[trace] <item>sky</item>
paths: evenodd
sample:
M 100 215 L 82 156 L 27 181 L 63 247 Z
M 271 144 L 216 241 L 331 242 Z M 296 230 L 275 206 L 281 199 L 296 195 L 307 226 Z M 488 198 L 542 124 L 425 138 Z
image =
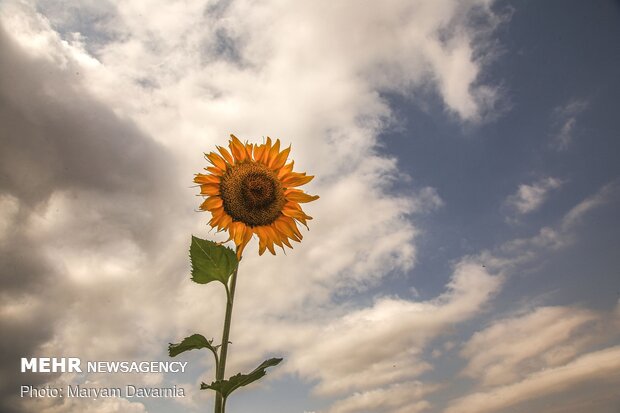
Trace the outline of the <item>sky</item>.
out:
M 269 136 L 291 145 L 296 169 L 316 176 L 304 189 L 322 198 L 303 207 L 313 218 L 302 242 L 284 254 L 258 256 L 256 239 L 247 247 L 239 270 L 227 373 L 249 371 L 269 356 L 285 358 L 260 381 L 235 393 L 228 402 L 228 412 L 322 413 L 617 412 L 620 407 L 620 197 L 619 130 L 620 3 L 616 1 L 549 1 L 435 0 L 364 2 L 352 1 L 111 1 L 3 0 L 0 4 L 0 332 L 0 411 L 8 413 L 200 412 L 211 409 L 213 396 L 198 386 L 215 375 L 208 353 L 193 351 L 177 357 L 190 365 L 185 374 L 19 373 L 20 357 L 79 357 L 83 360 L 168 360 L 166 346 L 196 332 L 218 340 L 226 300 L 221 286 L 191 283 L 188 253 L 191 234 L 221 242 L 227 238 L 208 229 L 208 213 L 197 211 L 201 200 L 191 179 L 207 165 L 202 154 L 227 143 L 230 133 L 250 142 L 262 142 Z M 92 386 L 183 386 L 188 396 L 176 399 L 20 399 L 19 384 L 64 386 L 77 383 Z

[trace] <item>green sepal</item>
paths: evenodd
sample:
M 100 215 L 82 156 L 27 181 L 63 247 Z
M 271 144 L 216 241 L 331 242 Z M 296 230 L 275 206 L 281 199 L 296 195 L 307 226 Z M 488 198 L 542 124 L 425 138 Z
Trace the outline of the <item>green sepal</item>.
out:
M 230 276 L 237 268 L 238 264 L 238 260 L 235 252 L 229 248 L 209 240 L 205 240 L 192 236 L 192 240 L 190 248 L 191 269 L 192 281 L 197 283 L 204 284 L 214 281 L 219 281 L 226 285 Z
M 227 380 L 217 380 L 208 385 L 205 382 L 201 383 L 201 390 L 210 389 L 220 393 L 225 400 L 232 392 L 238 388 L 249 384 L 265 376 L 266 372 L 266 368 L 275 366 L 283 360 L 282 358 L 272 358 L 261 363 L 258 367 L 248 374 L 243 374 L 239 373 L 231 377 Z
M 194 334 L 190 336 L 183 339 L 181 343 L 174 344 L 170 343 L 168 348 L 169 356 L 174 357 L 186 351 L 197 349 L 205 348 L 211 351 L 216 355 L 216 348 L 211 344 L 213 340 L 208 340 L 202 335 L 198 334 Z

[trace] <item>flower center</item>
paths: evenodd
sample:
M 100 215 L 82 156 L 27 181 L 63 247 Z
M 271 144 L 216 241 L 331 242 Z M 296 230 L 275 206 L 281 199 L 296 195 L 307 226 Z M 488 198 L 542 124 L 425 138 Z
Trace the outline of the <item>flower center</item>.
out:
M 280 215 L 285 202 L 282 186 L 275 173 L 262 164 L 253 162 L 244 162 L 230 167 L 221 179 L 220 188 L 224 208 L 227 214 L 231 216 L 234 221 L 239 221 L 249 226 L 259 226 L 268 225 L 275 221 Z

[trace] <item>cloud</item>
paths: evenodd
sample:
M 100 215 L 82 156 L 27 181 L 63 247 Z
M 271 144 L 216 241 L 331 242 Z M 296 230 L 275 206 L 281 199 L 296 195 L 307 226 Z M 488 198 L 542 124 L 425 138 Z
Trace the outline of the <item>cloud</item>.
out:
M 437 190 L 410 186 L 404 195 L 394 194 L 393 185 L 403 177 L 397 161 L 378 152 L 377 136 L 393 120 L 384 92 L 412 95 L 434 91 L 444 103 L 445 110 L 463 122 L 479 122 L 492 110 L 496 89 L 479 81 L 490 52 L 484 38 L 497 22 L 488 1 L 395 2 L 367 9 L 352 1 L 334 3 L 224 2 L 213 8 L 201 2 L 7 2 L 0 7 L 2 61 L 0 65 L 0 117 L 3 123 L 0 186 L 0 247 L 7 263 L 3 269 L 0 323 L 10 341 L 2 347 L 2 411 L 19 412 L 32 408 L 10 401 L 18 357 L 37 354 L 69 354 L 87 359 L 165 358 L 165 344 L 197 331 L 212 336 L 220 329 L 222 294 L 217 288 L 198 288 L 188 281 L 187 244 L 190 233 L 208 237 L 205 214 L 193 214 L 198 202 L 190 178 L 203 167 L 202 152 L 224 142 L 230 131 L 253 141 L 267 135 L 292 142 L 296 166 L 318 176 L 308 189 L 322 197 L 307 209 L 315 217 L 301 247 L 277 257 L 244 256 L 237 300 L 231 369 L 255 364 L 248 354 L 290 349 L 289 371 L 317 381 L 317 392 L 330 393 L 330 386 L 343 401 L 332 408 L 352 412 L 359 404 L 355 391 L 360 391 L 381 410 L 390 396 L 399 397 L 392 410 L 424 409 L 423 394 L 434 386 L 426 386 L 413 400 L 399 383 L 414 378 L 430 366 L 419 357 L 426 344 L 446 327 L 477 315 L 501 285 L 501 279 L 464 260 L 458 264 L 444 294 L 421 303 L 394 297 L 379 297 L 373 305 L 338 304 L 379 283 L 392 273 L 410 270 L 416 263 L 417 216 L 442 206 Z M 381 353 L 368 375 L 369 345 L 393 340 L 393 354 Z M 68 403 L 31 407 L 46 413 L 72 411 L 79 407 Z M 32 377 L 33 384 L 54 380 L 71 382 L 75 376 Z M 99 408 L 142 411 L 142 406 L 109 404 Z M 92 376 L 84 378 L 110 384 L 127 378 Z M 368 320 L 375 320 L 367 343 L 359 341 L 367 332 Z M 337 373 L 349 373 L 350 383 L 338 383 Z M 316 369 L 317 359 L 329 363 L 324 372 Z M 141 381 L 157 382 L 165 377 L 135 377 Z M 334 336 L 329 329 L 340 329 L 347 340 Z M 356 343 L 366 351 L 354 353 L 349 343 Z M 308 347 L 300 340 L 323 337 Z M 330 352 L 344 356 L 339 363 Z M 394 362 L 404 368 L 394 373 Z M 204 360 L 195 363 L 209 369 Z
M 614 180 L 604 185 L 570 209 L 564 214 L 556 225 L 542 227 L 533 236 L 512 239 L 490 249 L 484 250 L 470 258 L 477 261 L 496 272 L 511 274 L 517 269 L 536 262 L 547 254 L 564 248 L 574 243 L 577 237 L 579 228 L 583 223 L 589 213 L 599 207 L 613 201 L 619 193 L 618 182 Z
M 391 1 L 374 8 L 359 7 L 358 1 L 297 3 L 232 1 L 206 5 L 202 2 L 7 2 L 1 5 L 3 59 L 0 63 L 0 114 L 3 122 L 0 193 L 0 247 L 7 261 L 3 274 L 0 325 L 10 339 L 2 347 L 2 411 L 59 413 L 69 411 L 145 411 L 144 406 L 119 400 L 95 404 L 26 405 L 7 398 L 17 380 L 15 362 L 20 356 L 38 354 L 69 354 L 87 359 L 165 359 L 165 345 L 197 331 L 216 338 L 221 326 L 223 296 L 221 288 L 193 286 L 188 277 L 187 248 L 189 233 L 216 238 L 205 229 L 206 215 L 193 213 L 198 203 L 190 178 L 205 166 L 201 154 L 234 132 L 244 139 L 259 140 L 266 134 L 292 143 L 296 167 L 318 176 L 308 189 L 322 198 L 307 209 L 315 218 L 301 245 L 285 255 L 257 258 L 255 243 L 248 247 L 239 278 L 229 372 L 255 367 L 259 355 L 286 355 L 286 362 L 267 377 L 296 375 L 312 385 L 316 394 L 333 399 L 329 413 L 365 411 L 408 413 L 434 408 L 429 395 L 439 390 L 438 384 L 421 380 L 436 367 L 426 353 L 435 340 L 455 340 L 452 333 L 485 311 L 501 287 L 508 268 L 561 245 L 589 209 L 600 203 L 594 199 L 569 214 L 560 228 L 545 228 L 537 235 L 510 243 L 487 255 L 459 259 L 443 293 L 426 300 L 380 295 L 367 304 L 357 302 L 357 293 L 378 285 L 392 274 L 410 270 L 416 264 L 417 216 L 442 206 L 441 197 L 434 188 L 419 188 L 407 181 L 407 190 L 395 195 L 394 183 L 404 184 L 398 161 L 379 152 L 377 137 L 394 120 L 384 93 L 400 93 L 414 99 L 430 91 L 439 97 L 448 113 L 463 122 L 482 122 L 493 110 L 498 88 L 480 81 L 492 52 L 488 43 L 490 31 L 499 21 L 488 1 Z M 506 350 L 513 360 L 501 374 L 529 378 L 538 377 L 519 363 L 536 357 Z M 127 376 L 32 377 L 32 382 L 87 380 L 108 384 L 127 381 Z M 198 377 L 194 377 L 186 409 L 203 409 L 208 396 L 197 389 Z M 212 367 L 204 358 L 190 353 L 186 356 L 205 378 Z M 130 379 L 157 384 L 171 379 L 157 375 Z M 578 313 L 566 329 L 583 327 Z M 562 348 L 568 341 L 557 340 L 548 348 Z M 497 356 L 481 364 L 497 366 Z
M 0 322 L 3 334 L 12 339 L 3 341 L 0 380 L 2 411 L 20 411 L 11 396 L 15 395 L 13 384 L 25 380 L 34 385 L 54 379 L 55 375 L 22 375 L 17 379 L 19 357 L 35 355 L 42 345 L 58 338 L 59 326 L 80 299 L 71 276 L 91 281 L 116 264 L 112 255 L 125 245 L 154 246 L 158 237 L 153 237 L 154 222 L 164 222 L 164 209 L 152 204 L 145 212 L 143 200 L 162 196 L 160 184 L 167 187 L 175 173 L 164 150 L 141 132 L 133 122 L 123 119 L 80 87 L 71 62 L 43 47 L 44 55 L 36 56 L 18 45 L 2 26 L 0 30 L 0 49 L 5 57 L 0 64 L 0 120 L 4 126 L 0 134 L 3 150 L 0 156 L 0 197 L 2 204 L 0 251 L 5 261 L 1 271 L 2 299 Z M 38 38 L 30 38 L 31 45 L 54 38 L 53 34 L 44 33 Z M 81 261 L 81 275 L 67 264 L 73 256 L 72 262 Z M 95 334 L 81 342 L 87 344 Z M 104 250 L 111 255 L 100 256 Z M 160 175 L 158 182 L 151 178 Z
M 531 184 L 523 184 L 519 185 L 517 192 L 511 195 L 506 199 L 505 204 L 510 210 L 517 214 L 527 214 L 536 210 L 542 206 L 547 199 L 550 191 L 555 190 L 561 187 L 563 183 L 560 179 L 552 177 L 545 177 Z
M 305 329 L 296 324 L 294 329 L 280 323 L 282 338 L 273 340 L 286 348 L 293 349 L 287 357 L 285 371 L 294 371 L 302 377 L 315 383 L 315 393 L 339 398 L 326 412 L 375 411 L 390 412 L 426 410 L 434 408 L 425 395 L 438 391 L 437 383 L 416 381 L 424 374 L 433 371 L 437 359 L 442 357 L 441 352 L 432 351 L 430 358 L 425 352 L 429 343 L 445 343 L 446 352 L 454 346 L 449 339 L 451 329 L 481 313 L 501 286 L 505 274 L 510 274 L 546 254 L 568 245 L 573 233 L 589 211 L 607 202 L 615 192 L 615 184 L 606 185 L 568 211 L 555 228 L 545 227 L 533 237 L 509 241 L 494 250 L 461 259 L 454 269 L 453 275 L 445 293 L 432 300 L 418 302 L 404 298 L 378 297 L 370 307 L 346 310 L 339 318 L 326 316 L 338 321 L 327 321 L 325 313 L 313 314 L 312 320 L 320 320 L 319 325 L 309 322 Z M 539 372 L 570 364 L 591 348 L 608 342 L 614 338 L 614 333 L 607 334 L 605 326 L 617 324 L 617 317 L 578 307 L 538 307 L 512 317 L 493 321 L 490 326 L 474 334 L 461 348 L 460 355 L 469 361 L 461 373 L 480 381 L 473 394 L 487 394 L 533 377 Z M 413 390 L 422 383 L 429 392 L 419 396 Z M 399 384 L 408 383 L 409 391 L 403 391 Z M 454 402 L 455 407 L 451 411 L 457 411 L 461 404 Z
M 592 210 L 605 204 L 611 201 L 613 197 L 618 195 L 620 189 L 618 180 L 614 180 L 604 185 L 595 193 L 573 207 L 563 218 L 561 225 L 562 229 L 567 230 L 573 228 L 583 221 L 584 217 Z
M 128 413 L 146 413 L 147 410 L 142 402 L 133 402 L 123 398 L 106 398 L 94 399 L 66 398 L 61 399 L 45 398 L 33 399 L 24 412 L 35 413 L 43 411 L 50 413 L 59 413 L 75 411 L 79 411 L 85 413 L 116 413 L 121 411 Z
M 237 318 L 239 329 L 236 333 L 236 350 L 243 354 L 251 354 L 259 350 L 286 353 L 285 362 L 278 374 L 294 373 L 314 385 L 314 392 L 319 395 L 339 398 L 327 412 L 371 411 L 396 412 L 426 408 L 429 403 L 423 399 L 424 395 L 435 390 L 437 386 L 431 383 L 416 383 L 415 378 L 434 368 L 425 358 L 424 353 L 429 343 L 438 338 L 450 334 L 460 324 L 483 312 L 502 284 L 503 278 L 489 273 L 477 263 L 465 259 L 455 265 L 453 273 L 444 293 L 431 300 L 419 301 L 387 296 L 378 297 L 372 305 L 354 308 L 337 306 L 319 309 L 304 319 L 303 315 L 273 318 L 243 316 Z M 268 329 L 272 332 L 267 336 L 259 333 Z M 244 361 L 247 365 L 251 363 L 249 359 Z
M 556 366 L 570 360 L 597 336 L 601 329 L 601 316 L 592 311 L 577 308 L 561 307 L 539 307 L 530 313 L 512 318 L 494 321 L 492 325 L 476 333 L 464 346 L 460 355 L 467 359 L 468 363 L 463 372 L 467 376 L 480 379 L 485 386 L 503 385 L 517 381 L 533 371 Z M 597 328 L 593 335 L 593 327 Z
M 464 413 L 475 412 L 479 413 L 497 411 L 519 404 L 525 401 L 559 393 L 574 389 L 591 382 L 599 383 L 609 381 L 613 383 L 618 383 L 620 379 L 620 347 L 616 346 L 585 354 L 567 364 L 552 368 L 545 369 L 530 375 L 520 381 L 496 388 L 490 391 L 471 394 L 455 401 L 446 409 L 444 413 Z
M 368 413 L 388 411 L 398 413 L 417 413 L 426 410 L 430 407 L 430 403 L 421 399 L 427 394 L 436 390 L 439 386 L 433 386 L 425 385 L 419 382 L 403 382 L 392 386 L 386 389 L 378 389 L 360 393 L 356 393 L 348 398 L 338 401 L 329 410 L 330 413 L 350 413 L 363 411 Z
M 138 129 L 133 122 L 123 120 L 79 87 L 79 81 L 73 71 L 59 68 L 44 58 L 33 58 L 21 51 L 4 30 L 0 35 L 4 54 L 12 58 L 4 60 L 0 68 L 3 75 L 0 86 L 2 110 L 0 114 L 4 128 L 2 134 L 3 150 L 1 161 L 3 178 L 0 183 L 2 191 L 17 197 L 29 207 L 33 207 L 44 201 L 57 189 L 90 188 L 104 191 L 123 190 L 138 193 L 157 190 L 156 182 L 148 178 L 157 172 L 155 165 L 169 163 L 164 152 Z M 171 180 L 169 173 L 161 176 L 161 180 Z
M 78 2 L 55 6 L 55 2 L 41 1 L 40 6 L 60 33 L 72 33 L 82 30 L 80 39 L 67 38 L 70 44 L 88 49 L 95 43 L 94 57 L 105 66 L 94 65 L 84 72 L 85 76 L 99 78 L 90 87 L 127 109 L 143 110 L 147 101 L 158 105 L 176 101 L 188 121 L 197 113 L 225 116 L 222 120 L 230 121 L 233 114 L 254 105 L 245 116 L 252 118 L 294 105 L 298 113 L 291 120 L 302 114 L 321 119 L 321 123 L 342 119 L 349 114 L 363 115 L 362 104 L 375 115 L 384 106 L 376 91 L 385 91 L 408 94 L 434 89 L 448 110 L 464 120 L 475 121 L 491 110 L 497 90 L 491 85 L 480 83 L 479 77 L 492 51 L 488 40 L 491 30 L 502 20 L 490 10 L 490 1 L 389 2 L 380 8 L 361 8 L 352 0 L 327 7 L 321 2 L 295 6 L 273 1 L 258 6 L 248 1 L 226 2 L 224 7 L 205 6 L 201 1 L 178 4 L 152 1 L 148 7 L 139 2 L 107 3 L 95 4 Z M 97 23 L 93 28 L 66 15 L 68 10 L 79 10 L 86 20 L 94 17 Z M 123 88 L 125 99 L 119 99 L 118 91 L 109 88 L 111 82 Z M 182 103 L 182 96 L 204 102 L 196 106 Z M 340 107 L 341 112 L 333 112 L 334 105 Z M 260 102 L 270 104 L 263 107 L 255 106 Z M 319 97 L 324 106 L 317 106 Z M 253 81 L 258 74 L 260 82 Z
M 518 311 L 514 316 L 493 319 L 487 327 L 477 332 L 461 347 L 460 356 L 467 361 L 460 374 L 476 380 L 469 394 L 452 400 L 444 413 L 461 412 L 511 411 L 516 406 L 525 406 L 528 410 L 547 409 L 543 406 L 553 405 L 556 411 L 579 412 L 596 397 L 596 407 L 601 411 L 611 411 L 618 401 L 614 391 L 620 381 L 615 360 L 619 351 L 617 347 L 620 303 L 611 311 L 596 311 L 577 306 L 539 306 Z M 588 213 L 606 203 L 618 193 L 616 182 L 610 182 L 569 210 L 555 228 L 545 226 L 536 236 L 509 241 L 493 251 L 485 251 L 471 260 L 478 260 L 494 271 L 501 271 L 508 276 L 554 251 L 570 245 Z M 612 367 L 599 369 L 599 364 L 611 363 Z
M 579 99 L 573 99 L 564 104 L 554 109 L 552 115 L 552 147 L 557 150 L 566 150 L 574 139 L 575 131 L 577 125 L 578 117 L 589 107 L 589 103 L 585 100 Z
M 433 338 L 443 334 L 446 327 L 464 321 L 480 311 L 501 285 L 501 278 L 493 277 L 478 266 L 464 262 L 458 265 L 446 292 L 432 301 L 420 302 L 385 297 L 377 300 L 372 307 L 351 311 L 341 319 L 328 324 L 314 335 L 314 340 L 292 355 L 290 362 L 293 368 L 309 378 L 321 379 L 315 391 L 325 394 L 336 394 L 351 390 L 366 390 L 373 387 L 389 384 L 395 381 L 415 377 L 430 367 L 419 358 L 425 346 Z

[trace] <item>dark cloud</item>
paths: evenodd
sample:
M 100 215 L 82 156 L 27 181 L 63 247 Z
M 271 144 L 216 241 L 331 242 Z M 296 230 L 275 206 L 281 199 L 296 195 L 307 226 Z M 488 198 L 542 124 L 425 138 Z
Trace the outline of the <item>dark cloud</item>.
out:
M 170 164 L 163 149 L 141 133 L 133 123 L 121 119 L 111 110 L 83 91 L 78 68 L 72 70 L 70 61 L 66 70 L 60 70 L 45 60 L 30 58 L 21 53 L 3 31 L 0 35 L 0 48 L 3 58 L 0 64 L 0 121 L 3 127 L 0 133 L 0 142 L 3 148 L 0 158 L 0 191 L 9 193 L 31 206 L 48 198 L 54 190 L 80 187 L 95 189 L 108 192 L 123 191 L 142 193 L 153 191 L 158 183 L 156 177 L 162 175 L 161 165 Z
M 17 398 L 20 384 L 41 384 L 54 378 L 50 375 L 28 375 L 19 373 L 20 357 L 44 356 L 39 353 L 42 345 L 54 337 L 54 328 L 70 310 L 76 292 L 61 274 L 53 258 L 42 252 L 41 243 L 51 241 L 38 236 L 32 222 L 33 217 L 41 215 L 49 205 L 51 197 L 58 192 L 68 194 L 76 203 L 85 202 L 91 209 L 97 200 L 103 200 L 97 217 L 114 222 L 106 227 L 121 230 L 133 237 L 138 245 L 151 239 L 157 230 L 155 223 L 164 221 L 167 208 L 165 199 L 173 194 L 163 193 L 174 177 L 173 163 L 164 149 L 143 133 L 131 122 L 121 118 L 84 90 L 78 67 L 69 60 L 57 65 L 58 60 L 28 56 L 11 38 L 4 28 L 0 27 L 0 145 L 0 196 L 17 202 L 17 210 L 11 214 L 0 211 L 9 221 L 5 235 L 0 240 L 0 254 L 3 264 L 0 268 L 0 301 L 5 309 L 18 308 L 14 311 L 3 311 L 0 322 L 3 339 L 0 345 L 0 412 L 15 413 L 23 411 Z M 92 244 L 100 241 L 91 228 L 68 228 L 84 233 L 83 240 Z M 145 213 L 129 213 L 125 209 L 143 207 Z

